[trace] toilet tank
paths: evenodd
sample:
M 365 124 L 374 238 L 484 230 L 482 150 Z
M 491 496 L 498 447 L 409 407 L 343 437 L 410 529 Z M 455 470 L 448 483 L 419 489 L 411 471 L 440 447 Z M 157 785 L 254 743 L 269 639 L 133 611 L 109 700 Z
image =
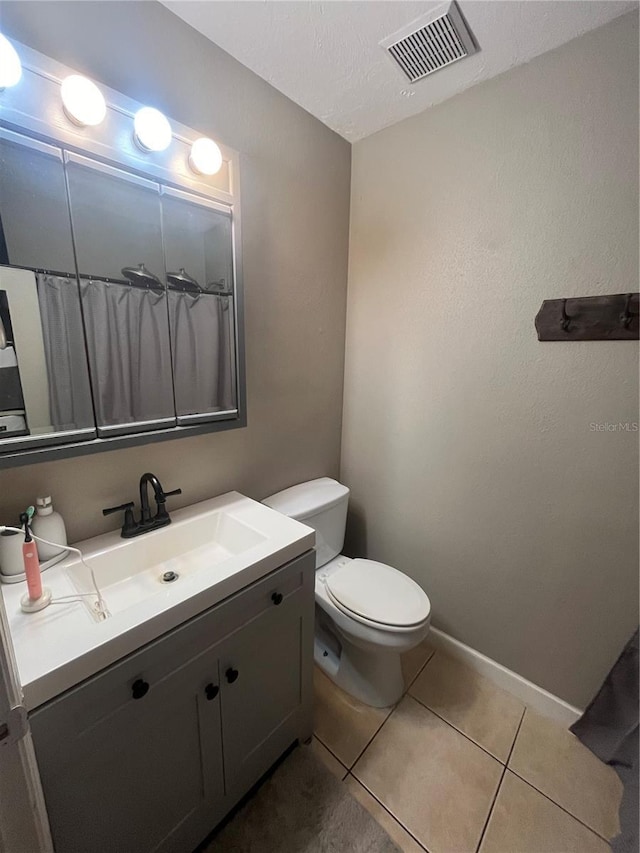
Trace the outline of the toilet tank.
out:
M 315 529 L 316 533 L 316 568 L 326 564 L 341 552 L 344 540 L 349 492 L 347 487 L 330 478 L 321 478 L 293 486 L 264 499 L 264 504 Z

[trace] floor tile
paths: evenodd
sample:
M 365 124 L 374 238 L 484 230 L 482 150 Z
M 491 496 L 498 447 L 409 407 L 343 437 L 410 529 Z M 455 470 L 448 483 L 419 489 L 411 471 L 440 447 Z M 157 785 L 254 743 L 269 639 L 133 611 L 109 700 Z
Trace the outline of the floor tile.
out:
M 353 775 L 432 853 L 475 851 L 503 771 L 501 764 L 411 697 L 405 696 L 353 769 Z
M 315 696 L 314 719 L 314 732 L 318 739 L 349 769 L 389 714 L 391 709 L 378 709 L 367 706 L 340 690 L 318 667 L 314 667 L 314 690 Z
M 427 638 L 416 647 L 403 654 L 401 658 L 402 671 L 406 688 L 409 687 L 422 668 L 432 656 L 435 652 L 435 648 Z
M 518 777 L 507 771 L 499 791 L 479 853 L 609 853 L 610 847 L 605 841 Z
M 312 740 L 311 746 L 313 753 L 337 779 L 343 780 L 348 772 L 347 768 L 343 766 L 333 754 L 314 736 Z
M 468 666 L 439 650 L 431 659 L 410 688 L 410 694 L 453 725 L 501 761 L 506 762 L 524 711 L 524 704 L 510 694 L 496 687 L 491 681 Z
M 612 838 L 619 830 L 618 811 L 622 790 L 622 784 L 614 770 L 600 761 L 569 731 L 527 709 L 508 766 L 525 780 L 605 838 Z
M 345 785 L 349 791 L 387 833 L 404 853 L 424 853 L 424 849 L 354 777 L 349 775 L 345 781 Z

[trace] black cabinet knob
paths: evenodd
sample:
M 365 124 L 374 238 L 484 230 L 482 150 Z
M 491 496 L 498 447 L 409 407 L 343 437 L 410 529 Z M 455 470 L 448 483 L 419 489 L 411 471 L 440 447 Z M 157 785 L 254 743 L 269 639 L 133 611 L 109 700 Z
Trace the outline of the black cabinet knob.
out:
M 137 679 L 132 685 L 132 695 L 133 699 L 140 699 L 146 695 L 149 689 L 149 684 L 142 679 Z
M 234 683 L 238 678 L 239 674 L 238 670 L 230 667 L 226 671 L 225 675 L 228 683 Z
M 278 592 L 274 592 L 271 597 L 272 602 L 277 606 L 281 604 L 283 600 L 283 596 L 282 594 Z
M 205 690 L 206 699 L 210 701 L 216 698 L 219 692 L 219 687 L 211 683 L 206 685 Z

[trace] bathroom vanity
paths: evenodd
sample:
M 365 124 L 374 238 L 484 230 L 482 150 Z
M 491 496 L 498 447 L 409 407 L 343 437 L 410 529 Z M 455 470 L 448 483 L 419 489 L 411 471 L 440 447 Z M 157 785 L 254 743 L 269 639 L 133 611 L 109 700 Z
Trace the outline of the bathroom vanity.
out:
M 135 595 L 136 577 L 131 575 L 131 602 L 102 623 L 95 620 L 82 602 L 62 604 L 29 616 L 16 614 L 13 586 L 4 590 L 20 672 L 28 673 L 24 691 L 31 707 L 29 716 L 56 852 L 79 851 L 178 851 L 185 853 L 195 848 L 292 743 L 312 736 L 312 680 L 315 558 L 314 531 L 242 496 L 232 493 L 174 513 L 172 525 L 134 540 L 120 540 L 115 532 L 81 544 L 86 561 L 100 573 L 100 558 L 127 565 L 126 556 L 137 545 L 148 553 L 163 553 L 163 562 L 140 569 L 159 580 L 170 562 L 181 578 L 141 601 Z M 42 580 L 59 596 L 78 567 L 70 559 L 46 572 Z M 204 527 L 212 539 L 180 555 L 170 551 L 184 546 L 185 535 Z M 125 647 L 130 651 L 97 671 L 94 663 L 108 660 Z M 242 526 L 253 529 L 254 538 L 239 535 Z M 75 642 L 76 657 L 69 656 L 69 638 Z M 94 672 L 69 687 L 79 673 Z M 150 629 L 157 637 L 140 646 Z M 49 645 L 33 654 L 39 641 Z M 50 670 L 57 653 L 59 666 Z M 109 603 L 109 587 L 102 591 Z

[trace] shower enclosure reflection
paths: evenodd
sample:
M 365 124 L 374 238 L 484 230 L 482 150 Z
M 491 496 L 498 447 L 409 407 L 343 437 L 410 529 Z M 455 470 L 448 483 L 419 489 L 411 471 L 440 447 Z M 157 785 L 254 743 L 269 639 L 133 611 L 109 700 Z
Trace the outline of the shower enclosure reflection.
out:
M 237 417 L 233 227 L 230 207 L 79 154 L 0 128 L 0 455 L 12 443 L 34 446 L 130 434 Z
M 165 259 L 167 272 L 170 333 L 176 412 L 179 424 L 193 423 L 211 414 L 235 409 L 237 404 L 234 352 L 232 223 L 230 213 L 214 202 L 197 199 L 185 193 L 165 188 L 162 194 L 162 213 Z
M 4 130 L 0 142 L 0 333 L 0 443 L 13 438 L 35 445 L 61 442 L 73 437 L 93 438 L 96 432 L 85 350 L 80 298 L 75 272 L 47 273 L 45 269 L 69 271 L 76 269 L 62 153 L 59 148 Z
M 79 296 L 76 280 L 20 269 L 0 268 L 0 437 L 27 435 L 36 436 L 89 430 L 91 434 L 95 434 L 91 394 L 85 357 Z

